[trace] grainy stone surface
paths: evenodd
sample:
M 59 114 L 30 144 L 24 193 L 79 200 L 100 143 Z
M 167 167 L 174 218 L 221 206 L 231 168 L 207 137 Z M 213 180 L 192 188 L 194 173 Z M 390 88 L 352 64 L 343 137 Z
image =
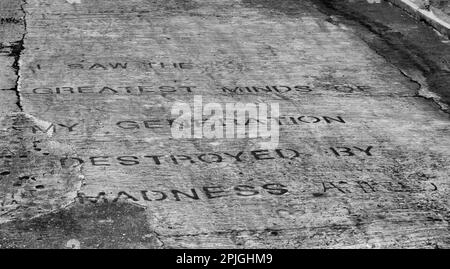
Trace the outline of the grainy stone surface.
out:
M 19 44 L 19 54 L 7 53 L 0 58 L 2 98 L 0 185 L 1 210 L 0 247 L 163 248 L 181 247 L 280 248 L 446 248 L 450 245 L 449 222 L 450 122 L 448 111 L 448 64 L 438 56 L 449 50 L 449 44 L 426 26 L 416 22 L 399 10 L 389 11 L 386 2 L 372 6 L 365 1 L 340 4 L 335 1 L 195 0 L 110 1 L 102 0 L 28 0 L 19 6 L 11 4 L 9 9 L 18 11 L 18 30 L 3 29 L 2 44 Z M 176 101 L 192 103 L 194 95 L 201 95 L 204 103 L 257 102 L 277 102 L 281 109 L 280 143 L 276 149 L 261 149 L 258 139 L 173 139 L 170 132 L 171 108 Z M 420 30 L 432 43 L 427 45 L 410 42 Z M 402 16 L 382 21 L 377 12 L 400 12 Z M 441 51 L 427 51 L 432 45 Z M 14 36 L 13 31 L 22 31 L 23 35 Z M 272 85 L 269 92 L 260 89 Z

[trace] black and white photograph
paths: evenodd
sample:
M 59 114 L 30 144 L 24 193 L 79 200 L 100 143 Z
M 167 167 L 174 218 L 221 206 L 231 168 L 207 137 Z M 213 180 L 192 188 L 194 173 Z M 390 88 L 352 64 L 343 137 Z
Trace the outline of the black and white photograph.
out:
M 279 261 L 278 250 L 324 250 L 449 249 L 450 242 L 450 0 L 0 0 L 0 252 L 13 249 L 54 249 L 70 251 L 108 249 L 179 250 L 166 263 L 174 265 L 194 264 L 201 268 L 217 264 L 236 266 L 248 264 L 269 265 Z

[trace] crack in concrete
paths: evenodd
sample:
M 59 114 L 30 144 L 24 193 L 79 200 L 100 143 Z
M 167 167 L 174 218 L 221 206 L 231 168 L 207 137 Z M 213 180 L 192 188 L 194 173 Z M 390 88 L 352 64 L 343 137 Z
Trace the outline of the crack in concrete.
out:
M 19 83 L 21 78 L 20 71 L 20 58 L 24 49 L 24 40 L 26 36 L 27 32 L 27 28 L 26 15 L 25 5 L 27 4 L 26 0 L 22 0 L 22 3 L 20 4 L 20 8 L 23 14 L 22 21 L 23 21 L 24 31 L 22 35 L 22 38 L 15 43 L 12 47 L 11 55 L 14 57 L 14 62 L 12 66 L 14 70 L 17 77 L 16 79 L 15 86 L 12 90 L 14 90 L 16 94 L 17 99 L 16 104 L 22 113 L 23 111 L 24 113 L 24 108 L 22 102 L 22 97 L 20 91 Z
M 10 90 L 15 92 L 17 99 L 16 104 L 20 111 L 24 113 L 25 116 L 31 116 L 26 113 L 23 104 L 23 99 L 20 88 L 20 82 L 22 78 L 21 73 L 21 65 L 20 61 L 22 56 L 25 49 L 24 43 L 26 36 L 28 33 L 27 22 L 26 18 L 27 12 L 25 6 L 28 4 L 26 0 L 21 0 L 20 9 L 23 14 L 21 21 L 23 22 L 23 31 L 22 38 L 14 43 L 11 47 L 11 51 L 10 55 L 14 58 L 14 62 L 12 66 L 15 72 L 16 76 L 15 87 L 10 89 L 2 89 L 5 90 Z M 86 178 L 82 172 L 83 164 L 79 168 L 79 176 L 81 180 L 81 184 L 77 191 L 77 195 L 70 204 L 65 207 L 67 207 L 76 202 L 77 198 L 79 192 L 81 192 L 81 188 L 85 185 Z
M 425 90 L 425 91 L 429 92 L 429 90 L 425 89 L 428 87 L 424 87 L 423 84 L 418 81 L 404 71 L 400 68 L 397 68 L 402 75 L 406 78 L 412 83 L 416 84 L 418 87 L 418 89 L 414 96 L 411 97 L 418 98 L 433 102 L 435 104 L 439 107 L 439 109 L 445 113 L 450 114 L 450 111 L 447 105 L 439 101 L 439 97 L 428 97 L 420 93 Z

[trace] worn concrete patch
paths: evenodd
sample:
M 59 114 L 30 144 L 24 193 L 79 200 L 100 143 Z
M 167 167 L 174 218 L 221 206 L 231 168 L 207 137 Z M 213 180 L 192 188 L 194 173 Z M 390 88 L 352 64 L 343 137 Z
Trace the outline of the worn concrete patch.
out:
M 125 203 L 109 203 L 105 202 L 91 203 L 89 202 L 84 204 L 76 203 L 69 207 L 31 220 L 17 220 L 0 226 L 0 248 L 7 248 L 110 248 L 158 248 L 162 246 L 162 242 L 158 239 L 157 235 L 147 228 L 146 214 L 144 209 Z
M 450 48 L 445 37 L 440 36 L 430 27 L 423 23 L 418 23 L 399 9 L 393 8 L 388 1 L 380 1 L 380 3 L 369 3 L 363 0 L 356 0 L 352 1 L 315 1 L 324 12 L 332 16 L 337 16 L 341 19 L 341 23 L 351 25 L 356 30 L 356 34 L 360 37 L 374 50 L 399 69 L 414 82 L 418 83 L 422 91 L 418 92 L 418 96 L 424 93 L 424 97 L 429 97 L 435 100 L 445 111 L 449 111 L 450 98 L 449 100 L 448 80 L 450 68 Z
M 0 134 L 1 138 L 0 169 L 0 222 L 5 222 L 14 219 L 29 218 L 56 210 L 73 202 L 82 183 L 83 179 L 80 173 L 80 168 L 61 168 L 58 161 L 60 157 L 73 153 L 71 148 L 51 140 L 52 133 L 50 124 L 43 122 L 23 113 L 6 115 L 1 121 Z

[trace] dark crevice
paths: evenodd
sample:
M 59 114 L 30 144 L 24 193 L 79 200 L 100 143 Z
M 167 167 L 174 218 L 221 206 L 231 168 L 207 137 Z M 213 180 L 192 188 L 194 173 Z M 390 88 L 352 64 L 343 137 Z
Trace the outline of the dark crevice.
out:
M 23 45 L 23 39 L 21 40 L 16 42 L 10 47 L 12 47 L 11 56 L 14 57 L 14 62 L 12 66 L 15 72 L 16 76 L 16 78 L 15 87 L 11 89 L 16 93 L 16 95 L 17 99 L 16 104 L 23 113 L 24 110 L 22 104 L 20 91 L 18 86 L 20 78 L 20 65 L 19 67 L 20 56 L 24 48 Z
M 11 89 L 16 93 L 17 100 L 16 104 L 22 113 L 24 110 L 22 102 L 22 97 L 20 93 L 19 87 L 20 75 L 20 58 L 23 52 L 24 48 L 24 40 L 27 33 L 26 14 L 25 9 L 26 1 L 22 0 L 20 7 L 23 14 L 22 22 L 23 24 L 23 33 L 21 39 L 13 43 L 9 46 L 10 50 L 9 56 L 13 57 L 14 61 L 12 67 L 15 71 L 16 77 L 15 87 Z

